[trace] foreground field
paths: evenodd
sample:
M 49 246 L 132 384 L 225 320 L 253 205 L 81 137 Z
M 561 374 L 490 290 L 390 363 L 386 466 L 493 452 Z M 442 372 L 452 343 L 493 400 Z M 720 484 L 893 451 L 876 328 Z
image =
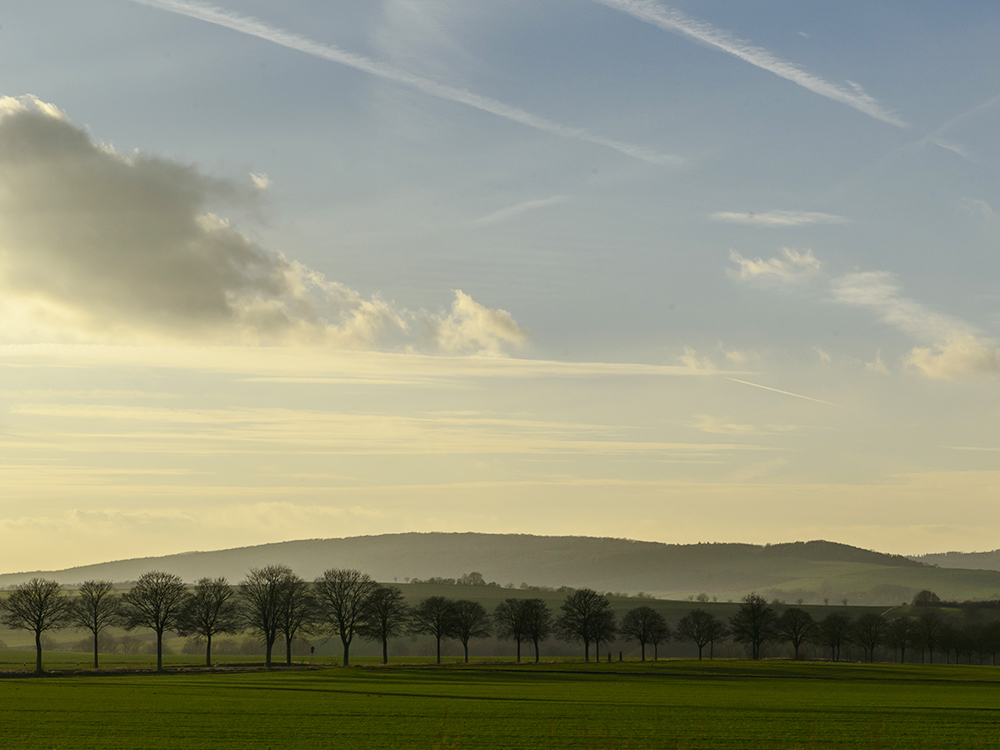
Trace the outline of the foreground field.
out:
M 315 671 L 15 678 L 1 679 L 0 747 L 37 748 L 526 748 L 996 748 L 1000 718 L 1000 673 L 987 667 L 908 666 L 725 662 L 661 662 L 641 664 L 564 664 L 324 669 Z

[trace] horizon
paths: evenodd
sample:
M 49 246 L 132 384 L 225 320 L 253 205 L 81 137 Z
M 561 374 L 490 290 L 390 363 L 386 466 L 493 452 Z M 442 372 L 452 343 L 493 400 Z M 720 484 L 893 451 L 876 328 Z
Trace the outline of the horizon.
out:
M 98 554 L 116 560 L 298 540 L 393 533 L 533 533 L 695 544 L 704 539 L 740 539 L 751 545 L 820 538 L 888 554 L 994 549 L 1000 536 L 1000 392 L 1000 187 L 997 182 L 1000 89 L 994 52 L 1000 8 L 980 3 L 940 12 L 900 1 L 808 6 L 786 0 L 743 5 L 687 0 L 579 0 L 556 4 L 394 0 L 271 4 L 255 0 L 100 0 L 95 3 L 10 1 L 0 14 L 0 480 L 0 570 L 66 569 Z
M 565 538 L 635 542 L 680 547 L 726 545 L 761 547 L 784 546 L 802 544 L 823 543 L 849 547 L 873 553 L 899 556 L 914 559 L 925 557 L 956 554 L 963 555 L 987 554 L 1000 551 L 1000 549 L 964 551 L 954 550 L 903 554 L 886 552 L 882 550 L 854 546 L 832 540 L 818 539 L 763 543 L 759 544 L 735 541 L 706 541 L 683 543 L 671 543 L 622 537 L 604 537 L 573 535 L 532 534 L 521 532 L 500 533 L 467 531 L 411 531 L 336 537 L 317 537 L 281 540 L 257 544 L 211 549 L 196 549 L 152 555 L 78 563 L 60 568 L 42 568 L 30 570 L 15 570 L 0 571 L 0 577 L 7 575 L 22 575 L 34 573 L 58 573 L 80 568 L 150 559 L 234 551 L 266 546 L 305 542 L 339 541 L 372 537 L 415 535 L 472 535 L 495 536 L 527 536 L 539 538 Z

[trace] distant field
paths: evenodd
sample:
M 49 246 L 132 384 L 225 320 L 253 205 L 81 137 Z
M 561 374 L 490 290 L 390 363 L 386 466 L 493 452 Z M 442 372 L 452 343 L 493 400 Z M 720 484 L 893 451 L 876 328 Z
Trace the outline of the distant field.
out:
M 1000 712 L 1000 670 L 985 667 L 905 666 L 734 661 L 707 663 L 678 662 L 597 664 L 561 663 L 532 666 L 495 665 L 329 669 L 305 672 L 224 674 L 220 673 L 1 679 L 3 720 L 0 724 L 0 748 L 323 748 L 965 748 L 996 747 Z

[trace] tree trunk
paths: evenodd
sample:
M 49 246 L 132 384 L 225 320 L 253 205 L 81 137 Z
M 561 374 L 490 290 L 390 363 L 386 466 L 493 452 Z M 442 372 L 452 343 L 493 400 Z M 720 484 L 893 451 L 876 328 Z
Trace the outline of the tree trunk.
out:
M 99 633 L 95 632 L 94 637 L 94 668 L 97 669 L 99 668 L 98 659 L 99 661 L 98 652 L 98 634 Z
M 206 636 L 207 640 L 206 651 L 206 667 L 212 667 L 211 658 L 211 633 Z
M 585 640 L 584 642 L 585 648 L 585 662 L 589 662 L 589 641 Z
M 285 639 L 286 641 L 286 665 L 291 665 L 292 661 L 291 646 L 293 638 L 286 635 Z
M 535 664 L 539 663 L 539 643 L 537 639 L 534 640 L 535 660 Z
M 641 642 L 641 659 L 644 663 L 645 659 L 645 642 Z
M 441 663 L 441 638 L 439 634 L 436 638 L 436 663 L 439 664 Z
M 162 630 L 156 630 L 157 644 L 157 671 L 159 672 L 163 671 L 162 664 Z
M 600 641 L 595 642 L 595 658 L 596 662 L 600 663 Z
M 35 671 L 40 674 L 43 670 L 42 663 L 42 649 L 40 637 L 42 631 L 35 631 L 36 655 L 36 666 Z
M 349 666 L 349 655 L 350 641 L 342 639 L 343 645 L 343 666 L 345 667 Z
M 384 665 L 388 663 L 387 652 L 387 638 L 382 638 L 382 647 L 383 663 Z
M 702 660 L 703 644 L 698 644 L 698 660 L 700 661 Z M 753 657 L 756 658 L 756 656 Z
M 654 661 L 658 661 L 658 643 L 654 643 Z
M 265 638 L 266 642 L 266 647 L 265 664 L 266 668 L 270 668 L 272 660 L 272 651 L 274 639 L 272 638 Z
M 464 655 L 464 662 L 467 664 L 469 660 L 468 653 L 468 641 L 463 641 Z
M 516 637 L 517 663 L 521 663 L 521 639 Z

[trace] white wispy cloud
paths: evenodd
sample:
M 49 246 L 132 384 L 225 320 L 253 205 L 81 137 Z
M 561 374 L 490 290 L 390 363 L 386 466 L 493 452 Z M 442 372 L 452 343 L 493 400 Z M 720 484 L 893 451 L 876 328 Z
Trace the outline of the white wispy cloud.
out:
M 715 370 L 715 366 L 710 357 L 706 356 L 699 356 L 696 350 L 685 345 L 684 354 L 677 358 L 691 371 L 700 372 L 711 372 Z
M 514 205 L 508 206 L 476 219 L 473 224 L 477 226 L 483 226 L 505 221 L 523 213 L 540 209 L 566 202 L 566 196 L 553 196 L 548 198 L 525 201 Z
M 253 186 L 259 190 L 266 190 L 272 183 L 272 182 L 265 173 L 251 173 L 250 175 Z
M 931 310 L 917 301 L 901 296 L 901 290 L 892 274 L 887 272 L 862 272 L 843 275 L 830 280 L 830 288 L 834 301 L 851 306 L 871 309 L 878 314 L 885 323 L 915 337 L 943 342 L 956 335 L 962 336 L 972 334 L 974 327 L 960 319 Z
M 645 147 L 595 135 L 584 129 L 565 125 L 468 90 L 424 77 L 371 58 L 316 41 L 296 33 L 276 27 L 254 17 L 242 15 L 220 7 L 184 0 L 131 0 L 135 3 L 194 18 L 268 41 L 325 60 L 347 66 L 374 76 L 416 89 L 428 95 L 466 105 L 550 134 L 606 147 L 636 159 L 656 164 L 679 165 L 686 161 L 681 157 L 662 153 Z
M 818 212 L 790 211 L 772 211 L 763 213 L 745 212 L 717 212 L 710 215 L 711 219 L 724 222 L 773 227 L 798 226 L 813 224 L 825 224 L 846 223 L 848 219 L 842 216 Z
M 456 298 L 448 315 L 437 317 L 433 322 L 434 337 L 442 350 L 449 353 L 477 353 L 498 355 L 504 353 L 506 346 L 520 347 L 524 344 L 527 336 L 509 313 L 503 310 L 489 309 L 477 303 L 467 294 L 456 289 Z
M 727 275 L 741 281 L 800 283 L 806 281 L 820 272 L 822 264 L 809 249 L 802 253 L 790 248 L 782 248 L 783 259 L 776 257 L 765 260 L 760 258 L 748 259 L 735 250 L 730 250 L 730 260 L 738 265 L 737 269 L 727 269 Z
M 668 31 L 680 34 L 725 52 L 831 100 L 847 105 L 877 120 L 900 127 L 908 127 L 908 123 L 884 107 L 858 84 L 850 81 L 846 82 L 846 86 L 832 83 L 804 70 L 793 63 L 783 60 L 767 50 L 735 36 L 706 22 L 691 18 L 678 10 L 652 0 L 593 0 L 600 4 L 626 13 L 640 20 Z
M 957 143 L 946 141 L 940 138 L 935 138 L 932 142 L 939 147 L 952 152 L 967 160 L 972 161 L 971 157 L 966 149 L 963 145 Z
M 994 222 L 998 220 L 998 215 L 987 201 L 980 199 L 975 199 L 963 198 L 959 207 L 958 211 L 963 214 L 989 222 Z
M 869 372 L 885 375 L 889 375 L 890 374 L 889 370 L 881 359 L 881 352 L 879 351 L 873 361 L 864 363 L 866 368 Z
M 829 364 L 832 362 L 832 358 L 830 354 L 818 346 L 814 346 L 812 349 L 818 356 L 821 362 L 825 364 Z
M 216 203 L 253 205 L 253 189 L 244 183 L 202 175 L 195 167 L 137 152 L 127 157 L 97 142 L 52 105 L 28 96 L 0 98 L 0 223 L 4 234 L 0 249 L 0 336 L 10 341 L 150 342 L 155 341 L 261 344 L 319 344 L 340 348 L 397 348 L 430 346 L 438 351 L 492 354 L 523 344 L 525 335 L 508 312 L 484 308 L 459 290 L 449 311 L 414 313 L 374 296 L 368 298 L 296 261 L 258 245 L 209 209 Z
M 835 301 L 851 306 L 871 309 L 879 315 L 883 322 L 917 339 L 932 342 L 930 346 L 916 347 L 905 357 L 905 362 L 918 369 L 928 377 L 936 379 L 952 379 L 966 375 L 1000 373 L 1000 347 L 991 339 L 981 336 L 975 326 L 958 318 L 932 310 L 917 301 L 903 296 L 892 274 L 884 272 L 864 272 L 845 275 L 832 280 L 830 288 Z M 875 363 L 869 363 L 869 369 L 879 370 L 871 366 L 882 363 L 879 357 Z
M 931 347 L 916 347 L 909 354 L 906 361 L 929 377 L 937 379 L 952 379 L 971 374 L 993 375 L 1000 374 L 1000 350 L 995 342 L 972 335 L 959 335 L 950 337 L 944 342 Z

